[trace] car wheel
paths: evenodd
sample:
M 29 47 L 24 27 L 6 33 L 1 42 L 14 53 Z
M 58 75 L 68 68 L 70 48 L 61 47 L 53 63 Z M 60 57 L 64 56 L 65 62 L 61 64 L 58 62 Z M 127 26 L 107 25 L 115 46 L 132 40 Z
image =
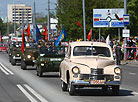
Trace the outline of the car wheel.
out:
M 26 70 L 26 63 L 23 61 L 21 61 L 21 69 Z
M 62 91 L 67 91 L 67 85 L 62 79 L 61 81 L 61 85 Z
M 12 58 L 11 59 L 11 63 L 12 65 L 16 65 L 16 61 Z
M 38 69 L 38 76 L 41 77 L 43 76 L 43 73 L 41 69 L 41 66 L 39 66 Z
M 116 85 L 112 86 L 112 89 L 113 95 L 118 95 L 119 93 L 120 86 L 119 85 Z
M 11 64 L 11 57 L 9 55 L 9 61 Z
M 74 85 L 70 82 L 68 84 L 68 89 L 69 95 L 74 95 L 76 89 Z

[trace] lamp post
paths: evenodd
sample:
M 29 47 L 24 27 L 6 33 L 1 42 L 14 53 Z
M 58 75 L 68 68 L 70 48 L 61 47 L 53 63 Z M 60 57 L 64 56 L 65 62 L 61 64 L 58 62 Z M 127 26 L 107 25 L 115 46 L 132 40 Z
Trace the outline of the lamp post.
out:
M 127 14 L 127 0 L 124 0 L 124 14 Z M 127 45 L 127 37 L 125 37 L 124 40 L 124 47 L 128 46 Z M 124 60 L 126 60 L 126 54 L 127 50 L 128 49 L 124 48 Z M 127 29 L 127 26 L 125 26 L 124 29 Z
M 85 12 L 85 0 L 83 0 L 83 19 L 84 31 L 84 41 L 86 41 L 86 25 Z

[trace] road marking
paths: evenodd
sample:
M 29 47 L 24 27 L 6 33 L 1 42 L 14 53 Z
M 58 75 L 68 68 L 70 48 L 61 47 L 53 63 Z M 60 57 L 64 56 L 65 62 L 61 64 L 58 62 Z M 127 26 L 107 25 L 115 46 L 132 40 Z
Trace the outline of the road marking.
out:
M 7 72 L 0 66 L 1 71 L 5 73 L 7 75 L 9 75 L 9 73 Z
M 138 95 L 138 93 L 136 92 L 132 92 L 132 94 L 137 95 Z
M 128 74 L 132 75 L 136 75 L 136 73 L 129 72 L 131 73 Z
M 24 89 L 21 85 L 17 85 L 17 86 L 26 96 L 31 102 L 37 102 L 37 100 L 36 100 Z
M 48 102 L 48 101 L 35 91 L 29 86 L 25 84 L 23 85 L 35 96 L 42 102 Z
M 1 63 L 0 62 L 1 67 L 10 74 L 13 75 L 15 74 L 12 72 Z

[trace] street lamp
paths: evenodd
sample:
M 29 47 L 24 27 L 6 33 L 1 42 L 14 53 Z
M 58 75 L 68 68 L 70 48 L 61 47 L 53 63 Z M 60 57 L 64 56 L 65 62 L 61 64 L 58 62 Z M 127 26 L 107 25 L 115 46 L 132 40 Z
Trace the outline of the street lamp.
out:
M 86 41 L 86 25 L 85 12 L 85 0 L 83 0 L 83 19 L 84 31 L 84 41 Z

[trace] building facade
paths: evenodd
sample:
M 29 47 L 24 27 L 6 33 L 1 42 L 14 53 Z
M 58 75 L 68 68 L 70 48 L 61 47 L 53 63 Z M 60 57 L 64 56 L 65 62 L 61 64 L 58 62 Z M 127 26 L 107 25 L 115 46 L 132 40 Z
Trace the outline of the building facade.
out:
M 28 23 L 26 22 L 31 23 L 32 23 L 32 7 L 31 6 L 27 6 L 24 4 L 9 4 L 8 7 L 8 22 L 14 23 L 15 21 L 17 24 L 21 24 L 22 22 L 23 19 L 25 24 L 26 23 Z

